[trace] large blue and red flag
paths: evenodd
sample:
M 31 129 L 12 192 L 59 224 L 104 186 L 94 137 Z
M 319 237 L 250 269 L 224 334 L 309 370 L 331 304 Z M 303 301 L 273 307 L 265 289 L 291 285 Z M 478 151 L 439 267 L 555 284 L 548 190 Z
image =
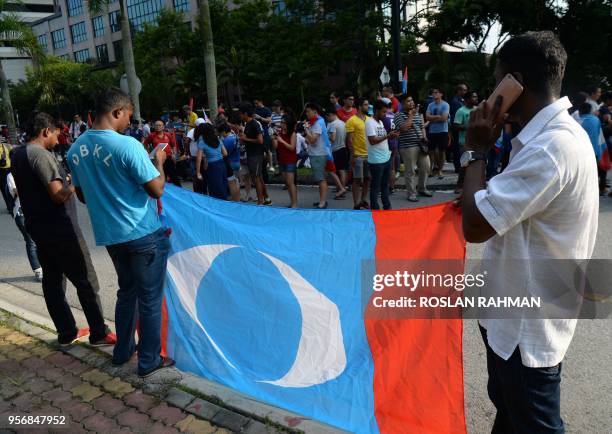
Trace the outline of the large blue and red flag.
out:
M 178 367 L 230 387 L 258 399 L 354 433 L 465 433 L 462 356 L 462 325 L 460 319 L 363 319 L 362 264 L 385 259 L 464 259 L 465 249 L 458 212 L 448 203 L 418 209 L 376 212 L 362 211 L 284 209 L 252 206 L 216 200 L 168 185 L 164 198 L 164 218 L 172 230 L 165 307 L 168 319 L 163 336 L 168 353 L 175 358 Z

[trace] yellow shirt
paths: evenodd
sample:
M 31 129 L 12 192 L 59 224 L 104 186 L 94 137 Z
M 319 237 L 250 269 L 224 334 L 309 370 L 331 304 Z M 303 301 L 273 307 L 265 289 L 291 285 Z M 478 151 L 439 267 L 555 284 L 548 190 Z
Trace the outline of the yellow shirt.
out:
M 10 149 L 6 144 L 0 143 L 0 161 L 4 157 L 6 161 L 5 164 L 0 166 L 0 168 L 5 169 L 7 169 L 11 167 L 10 153 Z
M 346 122 L 345 126 L 347 134 L 352 132 L 352 143 L 355 156 L 362 156 L 364 157 L 368 155 L 367 149 L 365 127 L 365 121 L 368 119 L 367 115 L 364 120 L 360 119 L 358 115 L 354 115 Z
M 187 125 L 186 132 L 187 132 L 196 126 L 195 124 L 198 117 L 198 116 L 196 113 L 192 111 L 189 116 L 188 123 L 188 127 Z

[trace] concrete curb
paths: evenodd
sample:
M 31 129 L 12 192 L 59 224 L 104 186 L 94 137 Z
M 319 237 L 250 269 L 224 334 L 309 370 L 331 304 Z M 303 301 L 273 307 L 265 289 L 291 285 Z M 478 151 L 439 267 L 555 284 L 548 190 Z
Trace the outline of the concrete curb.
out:
M 92 348 L 84 344 L 77 344 L 67 348 L 59 347 L 56 334 L 50 331 L 48 326 L 39 325 L 40 315 L 28 311 L 22 308 L 14 309 L 14 305 L 3 303 L 0 309 L 0 320 L 23 333 L 44 342 L 55 349 L 66 353 L 104 373 L 120 379 L 147 392 L 158 396 L 170 404 L 196 416 L 209 420 L 216 425 L 238 433 L 257 434 L 287 432 L 298 432 L 322 434 L 335 434 L 347 432 L 302 416 L 258 401 L 229 388 L 189 373 L 173 368 L 162 371 L 145 380 L 136 375 L 136 358 L 120 367 L 111 366 L 110 352 Z

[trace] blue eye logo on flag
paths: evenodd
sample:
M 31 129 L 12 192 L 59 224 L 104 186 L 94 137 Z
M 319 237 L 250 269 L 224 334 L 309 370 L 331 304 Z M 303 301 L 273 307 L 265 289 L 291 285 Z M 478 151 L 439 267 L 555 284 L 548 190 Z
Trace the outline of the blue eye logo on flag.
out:
M 335 378 L 345 370 L 346 358 L 342 336 L 339 313 L 337 306 L 288 265 L 275 257 L 258 251 L 272 263 L 288 284 L 299 305 L 302 322 L 300 338 L 296 357 L 290 369 L 283 377 L 272 380 L 255 380 L 283 387 L 306 387 L 322 383 Z M 171 256 L 168 265 L 168 272 L 178 289 L 178 297 L 182 306 L 194 322 L 198 325 L 217 354 L 231 367 L 240 373 L 240 367 L 233 364 L 199 320 L 196 310 L 196 301 L 197 289 L 216 258 L 227 250 L 241 247 L 233 245 L 221 245 L 217 244 L 194 247 Z M 198 263 L 198 267 L 189 266 Z
M 458 373 L 461 353 L 453 353 L 459 365 L 420 359 L 391 360 L 387 351 L 389 333 L 397 333 L 398 342 L 407 338 L 399 328 L 364 321 L 361 288 L 362 264 L 384 254 L 380 248 L 383 238 L 377 216 L 403 217 L 403 213 L 378 214 L 339 210 L 295 210 L 252 206 L 217 200 L 167 185 L 163 201 L 163 218 L 172 231 L 165 295 L 168 315 L 167 348 L 179 368 L 202 376 L 268 403 L 352 432 L 372 433 L 404 431 L 414 417 L 432 419 L 427 423 L 437 429 L 446 425 L 465 426 L 461 399 L 455 399 L 459 388 L 432 393 L 421 382 L 440 384 L 439 376 L 423 380 L 421 372 L 440 366 L 442 376 Z M 432 417 L 419 409 L 428 402 L 447 403 L 453 416 L 448 420 Z M 438 339 L 448 341 L 450 330 L 457 332 L 457 326 L 439 324 L 431 327 L 442 330 Z M 411 404 L 419 408 L 418 415 L 410 413 Z M 432 339 L 428 331 L 418 339 Z M 388 379 L 381 382 L 380 374 L 384 370 Z M 418 404 L 397 400 L 398 396 Z M 419 396 L 422 390 L 428 391 L 428 396 Z M 396 410 L 408 413 L 396 417 Z M 415 389 L 406 388 L 412 382 Z

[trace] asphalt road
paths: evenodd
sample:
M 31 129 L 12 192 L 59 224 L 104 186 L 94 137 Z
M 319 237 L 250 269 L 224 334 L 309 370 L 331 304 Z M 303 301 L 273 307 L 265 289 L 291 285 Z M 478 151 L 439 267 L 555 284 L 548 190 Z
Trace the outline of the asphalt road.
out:
M 612 432 L 612 331 L 612 320 L 583 320 L 579 322 L 573 342 L 565 359 L 562 377 L 562 413 L 569 433 L 597 433 Z M 464 331 L 464 361 L 465 403 L 469 433 L 490 433 L 494 412 L 486 393 L 486 367 L 484 347 L 475 321 L 466 319 Z M 24 243 L 12 220 L 2 205 L 0 215 L 0 280 L 35 294 L 42 294 L 40 284 L 33 280 L 26 257 Z M 88 242 L 101 287 L 100 295 L 106 317 L 112 320 L 114 316 L 115 292 L 117 288 L 115 271 L 104 248 L 95 247 L 88 215 L 85 207 L 79 206 L 80 223 Z M 595 257 L 612 259 L 612 198 L 601 198 L 599 227 Z M 414 204 L 406 200 L 405 191 L 398 191 L 392 197 L 393 208 L 408 208 L 447 201 L 455 198 L 451 191 L 436 191 L 434 197 Z M 318 197 L 317 189 L 301 185 L 298 196 L 300 207 L 311 207 Z M 276 186 L 270 186 L 269 192 L 275 205 L 284 207 L 289 203 L 287 192 Z M 330 208 L 352 208 L 352 201 L 348 198 L 341 201 L 329 200 Z M 468 258 L 478 258 L 482 251 L 482 245 L 468 245 Z M 74 288 L 69 286 L 67 297 L 71 305 L 79 306 Z M 24 298 L 10 302 L 26 307 L 28 303 Z

